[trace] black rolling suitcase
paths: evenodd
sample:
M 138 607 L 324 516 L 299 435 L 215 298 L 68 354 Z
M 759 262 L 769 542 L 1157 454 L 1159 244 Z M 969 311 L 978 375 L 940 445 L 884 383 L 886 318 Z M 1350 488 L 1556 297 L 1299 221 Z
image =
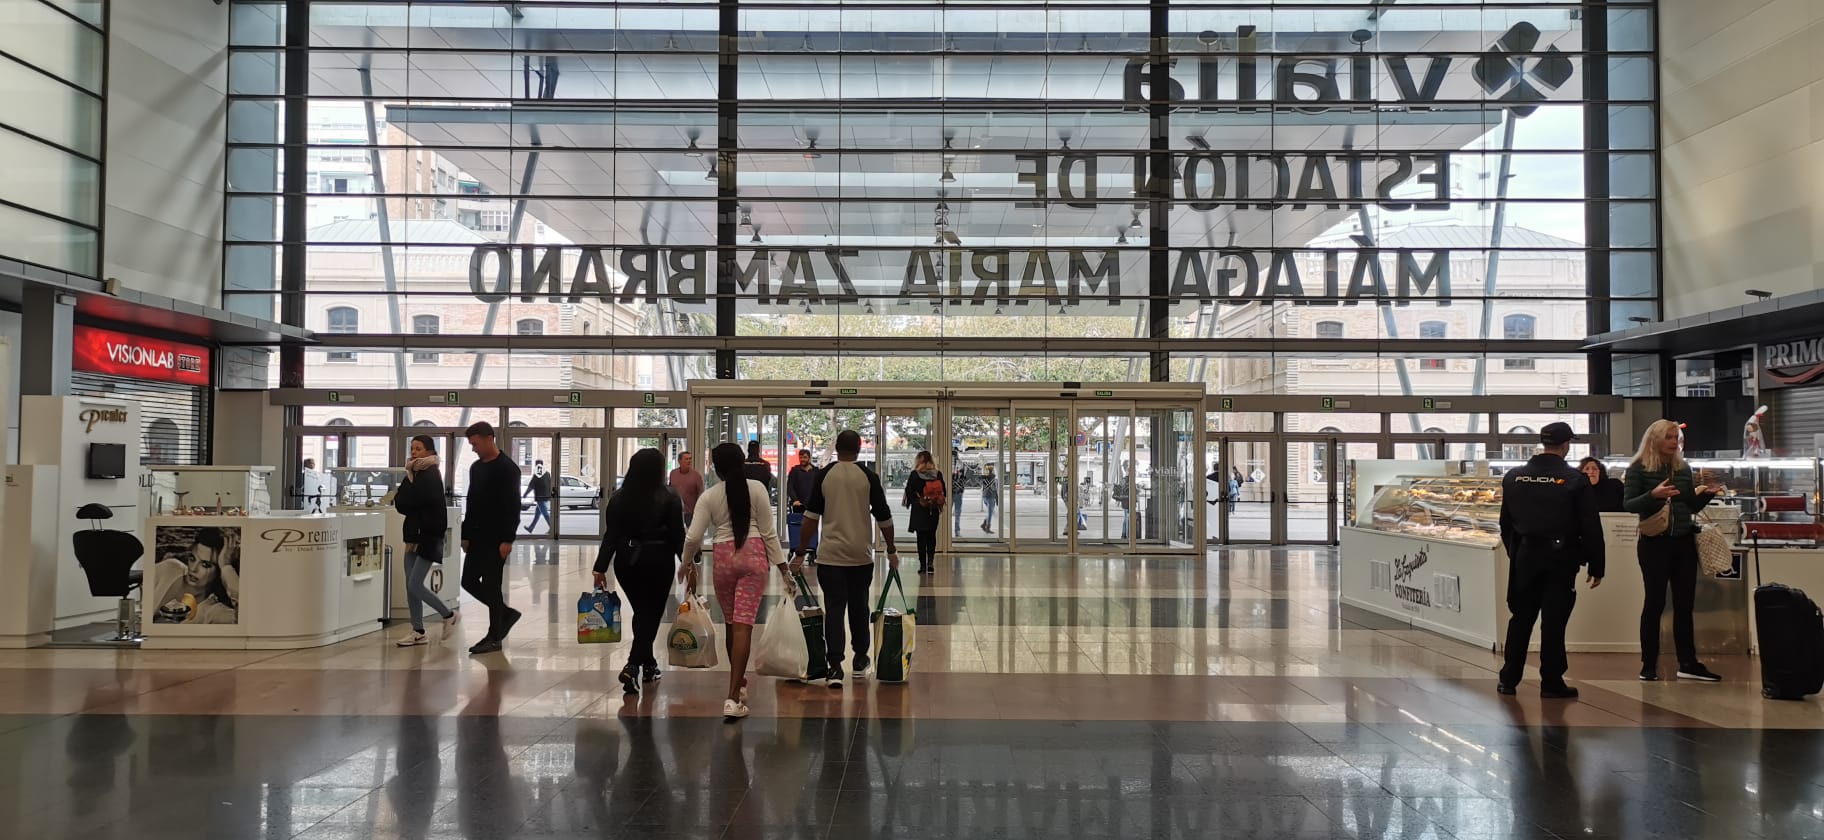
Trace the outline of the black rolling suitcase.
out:
M 1768 699 L 1799 700 L 1824 690 L 1824 617 L 1816 603 L 1801 590 L 1776 583 L 1759 585 L 1753 594 L 1756 611 L 1756 632 L 1763 683 L 1762 695 Z M 1758 578 L 1758 550 L 1756 554 Z

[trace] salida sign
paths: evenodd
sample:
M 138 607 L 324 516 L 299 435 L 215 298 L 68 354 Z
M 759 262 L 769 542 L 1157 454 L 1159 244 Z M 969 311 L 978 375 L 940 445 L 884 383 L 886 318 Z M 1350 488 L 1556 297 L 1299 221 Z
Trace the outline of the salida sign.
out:
M 146 380 L 163 381 L 199 386 L 210 386 L 209 352 L 205 347 L 131 335 L 92 327 L 76 326 L 71 366 L 76 370 Z

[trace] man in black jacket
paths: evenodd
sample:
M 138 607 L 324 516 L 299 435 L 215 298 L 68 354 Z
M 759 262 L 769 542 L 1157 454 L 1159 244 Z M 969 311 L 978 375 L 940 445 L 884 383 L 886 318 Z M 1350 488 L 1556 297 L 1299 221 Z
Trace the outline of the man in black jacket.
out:
M 775 477 L 770 463 L 763 459 L 760 441 L 756 439 L 749 442 L 744 470 L 747 479 L 761 482 L 768 491 L 770 499 L 776 504 L 777 500 Z
M 1543 613 L 1540 653 L 1541 696 L 1550 699 L 1576 699 L 1578 692 L 1563 681 L 1568 665 L 1565 647 L 1566 628 L 1575 603 L 1577 569 L 1588 564 L 1590 589 L 1598 587 L 1605 572 L 1604 538 L 1596 502 L 1588 480 L 1564 461 L 1571 441 L 1576 439 L 1568 423 L 1551 423 L 1541 430 L 1542 452 L 1504 476 L 1499 530 L 1510 561 L 1507 603 L 1512 614 L 1507 631 L 1504 664 L 1499 677 L 1498 693 L 1513 695 L 1523 674 L 1533 626 Z
M 489 628 L 486 636 L 469 650 L 471 654 L 499 652 L 506 636 L 522 614 L 507 605 L 504 595 L 504 569 L 517 535 L 520 511 L 520 467 L 499 450 L 494 428 L 488 422 L 478 422 L 466 429 L 466 437 L 478 460 L 470 466 L 466 508 L 462 524 L 462 547 L 465 553 L 462 587 L 489 609 Z

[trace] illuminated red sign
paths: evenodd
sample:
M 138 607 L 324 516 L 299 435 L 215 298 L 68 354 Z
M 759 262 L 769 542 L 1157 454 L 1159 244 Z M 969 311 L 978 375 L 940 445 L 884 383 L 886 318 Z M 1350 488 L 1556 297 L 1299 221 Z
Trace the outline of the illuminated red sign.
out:
M 137 336 L 79 325 L 75 327 L 72 366 L 74 370 L 147 380 L 163 381 L 200 386 L 212 385 L 209 368 L 210 354 L 205 347 Z

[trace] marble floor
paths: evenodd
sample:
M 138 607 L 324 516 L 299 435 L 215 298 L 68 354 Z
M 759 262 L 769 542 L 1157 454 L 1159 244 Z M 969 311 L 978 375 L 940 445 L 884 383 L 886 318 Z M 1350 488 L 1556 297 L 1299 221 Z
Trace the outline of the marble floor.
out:
M 450 641 L 405 650 L 394 646 L 400 627 L 328 648 L 292 652 L 0 651 L 0 779 L 0 837 L 445 838 L 1203 837 L 1376 838 L 1824 837 L 1824 702 L 1763 701 L 1752 659 L 1710 657 L 1722 684 L 1638 683 L 1632 655 L 1572 655 L 1581 702 L 1542 701 L 1531 683 L 1516 698 L 1495 695 L 1492 653 L 1338 607 L 1333 549 L 1235 549 L 1192 558 L 956 556 L 911 590 L 920 621 L 913 679 L 905 685 L 806 686 L 753 677 L 752 719 L 727 725 L 719 715 L 726 673 L 672 670 L 644 696 L 623 697 L 615 678 L 625 646 L 576 644 L 573 612 L 594 548 L 523 544 L 509 573 L 509 600 L 527 614 L 501 655 L 467 657 L 485 616 L 470 609 Z

